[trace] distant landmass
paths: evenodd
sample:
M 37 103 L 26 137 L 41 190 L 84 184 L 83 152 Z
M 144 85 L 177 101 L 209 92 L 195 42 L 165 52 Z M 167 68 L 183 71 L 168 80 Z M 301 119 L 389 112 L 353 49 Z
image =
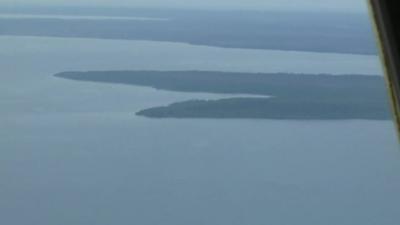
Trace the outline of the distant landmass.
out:
M 170 105 L 141 110 L 135 114 L 154 118 L 240 118 L 259 119 L 286 119 L 309 120 L 358 119 L 386 120 L 391 118 L 389 108 L 388 99 L 383 78 L 378 76 L 354 75 L 315 75 L 278 73 L 274 74 L 258 73 L 242 73 L 199 71 L 91 71 L 87 72 L 65 72 L 54 75 L 61 78 L 84 81 L 114 83 L 152 87 L 157 89 L 184 92 L 197 92 L 257 95 L 262 97 L 239 97 L 216 100 L 196 100 L 174 103 Z
M 61 18 L 10 18 L 4 17 L 0 18 L 0 35 L 42 36 L 59 37 L 70 37 L 133 40 L 165 41 L 229 48 L 264 49 L 358 54 L 377 54 L 373 32 L 367 15 L 359 14 L 303 12 L 268 12 L 246 11 L 217 11 L 195 10 L 146 10 L 142 9 L 130 10 L 115 9 L 110 10 L 52 8 L 47 10 L 26 10 L 20 11 L 2 10 L 6 13 L 16 13 L 54 14 L 61 13 L 69 15 L 88 16 L 92 15 L 105 16 L 102 20 L 81 19 L 69 20 Z M 107 19 L 106 16 L 132 17 L 165 18 L 168 20 L 151 20 Z

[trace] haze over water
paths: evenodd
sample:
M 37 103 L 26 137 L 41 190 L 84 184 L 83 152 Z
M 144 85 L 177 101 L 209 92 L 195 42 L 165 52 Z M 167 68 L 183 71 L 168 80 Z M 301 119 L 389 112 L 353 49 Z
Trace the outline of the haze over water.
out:
M 380 64 L 376 56 L 285 51 L 232 49 L 153 41 L 130 41 L 66 38 L 0 36 L 0 125 L 0 180 L 0 223 L 15 225 L 39 224 L 44 225 L 132 224 L 149 225 L 165 224 L 184 225 L 280 224 L 363 225 L 395 225 L 400 219 L 397 209 L 400 203 L 400 156 L 393 123 L 389 121 L 359 120 L 325 121 L 182 119 L 151 119 L 135 116 L 135 112 L 144 108 L 192 99 L 215 99 L 229 97 L 229 95 L 183 93 L 133 86 L 72 81 L 53 77 L 55 73 L 66 71 L 107 70 L 212 70 L 238 72 L 277 72 L 381 75 Z

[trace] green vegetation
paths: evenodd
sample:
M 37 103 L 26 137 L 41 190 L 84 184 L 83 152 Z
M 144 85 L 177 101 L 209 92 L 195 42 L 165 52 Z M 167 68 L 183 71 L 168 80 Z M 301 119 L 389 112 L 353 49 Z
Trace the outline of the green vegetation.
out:
M 93 71 L 91 72 L 66 72 L 57 74 L 54 76 L 75 80 L 126 84 L 152 87 L 158 89 L 185 92 L 197 92 L 262 95 L 266 98 L 259 97 L 233 98 L 209 101 L 197 100 L 176 103 L 163 107 L 155 107 L 137 112 L 138 115 L 156 118 L 257 118 L 280 119 L 390 119 L 390 113 L 388 109 L 387 97 L 382 77 L 359 75 L 344 75 L 340 76 L 326 75 L 286 74 L 285 73 L 271 74 L 232 73 L 226 72 L 190 71 Z

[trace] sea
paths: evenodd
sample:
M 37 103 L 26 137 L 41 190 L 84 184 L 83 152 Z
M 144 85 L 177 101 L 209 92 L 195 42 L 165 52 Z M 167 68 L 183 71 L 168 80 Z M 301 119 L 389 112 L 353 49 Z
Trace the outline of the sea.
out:
M 393 121 L 355 120 L 318 120 L 312 121 L 249 119 L 152 119 L 136 116 L 135 112 L 150 107 L 170 104 L 174 102 L 193 99 L 220 99 L 238 95 L 199 93 L 186 93 L 158 90 L 148 87 L 74 81 L 53 77 L 57 73 L 67 71 L 113 70 L 158 70 L 163 71 L 190 70 L 265 73 L 283 72 L 287 73 L 383 76 L 378 56 L 265 50 L 233 49 L 192 45 L 181 43 L 147 41 L 15 36 L 0 36 L 0 224 L 16 225 L 280 225 L 397 225 L 400 220 L 400 151 Z

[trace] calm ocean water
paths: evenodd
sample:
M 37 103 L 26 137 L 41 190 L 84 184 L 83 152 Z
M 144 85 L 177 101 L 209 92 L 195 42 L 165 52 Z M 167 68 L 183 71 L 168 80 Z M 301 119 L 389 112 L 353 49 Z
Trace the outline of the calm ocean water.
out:
M 177 101 L 199 98 L 215 99 L 230 96 L 226 95 L 169 92 L 132 86 L 71 81 L 52 77 L 55 73 L 70 70 L 146 69 L 159 70 L 203 70 L 351 74 L 380 75 L 381 71 L 377 57 L 372 56 L 257 50 L 227 49 L 160 42 L 24 37 L 2 36 L 0 40 L 0 179 L 0 221 L 13 221 L 17 225 L 33 224 L 50 225 L 126 224 L 155 225 L 161 224 L 188 225 L 277 224 L 370 225 L 393 225 L 400 220 L 398 210 L 400 206 L 400 153 L 392 122 L 355 120 L 339 121 L 308 121 L 172 119 L 148 119 L 135 116 L 134 112 L 147 107 L 168 104 Z

